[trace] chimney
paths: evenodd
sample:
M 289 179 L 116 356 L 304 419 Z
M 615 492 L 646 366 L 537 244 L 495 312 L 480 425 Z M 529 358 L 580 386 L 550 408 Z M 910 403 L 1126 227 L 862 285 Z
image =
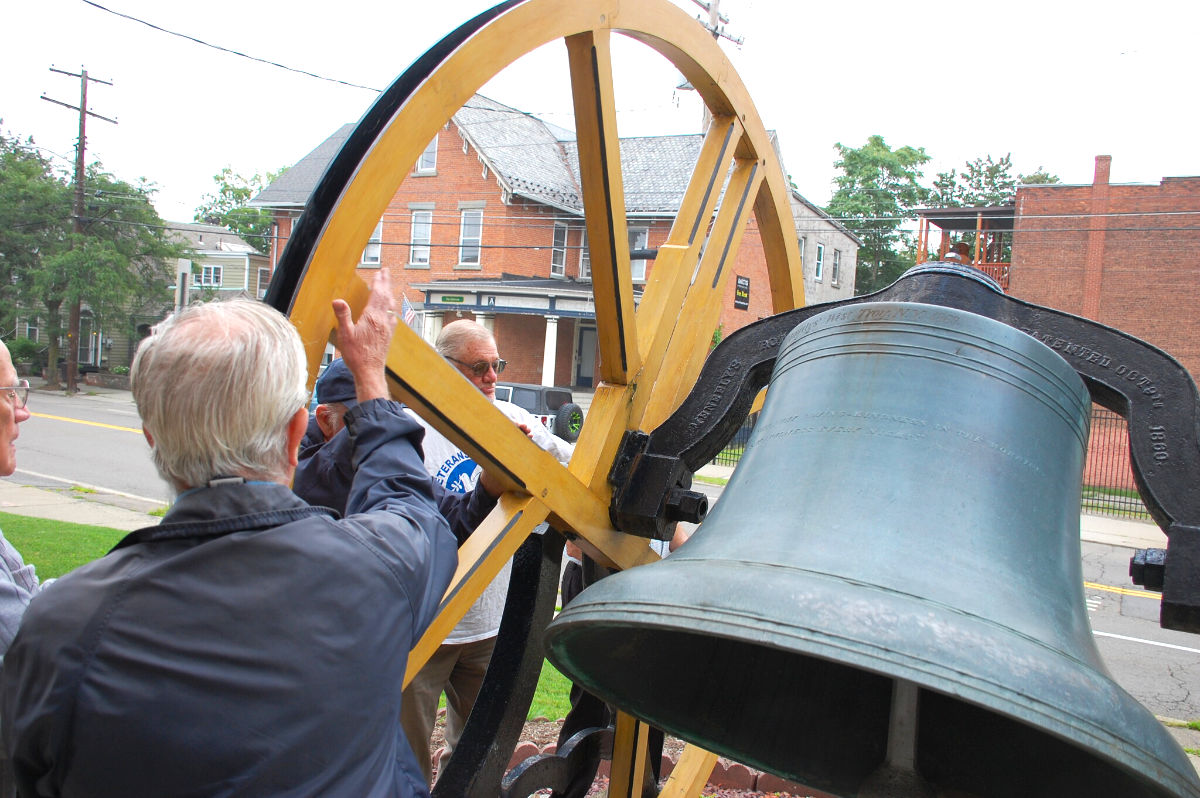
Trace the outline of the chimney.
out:
M 1095 159 L 1094 185 L 1103 185 L 1109 183 L 1110 170 L 1112 157 L 1108 155 L 1098 155 Z

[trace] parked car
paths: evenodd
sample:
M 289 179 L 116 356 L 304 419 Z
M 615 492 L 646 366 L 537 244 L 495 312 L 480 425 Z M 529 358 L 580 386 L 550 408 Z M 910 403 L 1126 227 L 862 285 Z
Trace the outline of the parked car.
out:
M 584 415 L 581 407 L 573 401 L 573 397 L 569 388 L 538 385 L 500 382 L 495 385 L 496 399 L 508 401 L 521 407 L 537 417 L 546 428 L 559 437 L 569 442 L 575 442 L 583 425 Z

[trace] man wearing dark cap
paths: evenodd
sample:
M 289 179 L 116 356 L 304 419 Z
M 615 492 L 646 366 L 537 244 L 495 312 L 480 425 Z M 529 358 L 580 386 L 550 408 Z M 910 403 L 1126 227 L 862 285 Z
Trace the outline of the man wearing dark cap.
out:
M 310 505 L 328 507 L 343 513 L 354 474 L 352 459 L 353 444 L 345 428 L 344 415 L 357 404 L 355 378 L 341 358 L 331 362 L 316 384 L 315 392 L 318 403 L 301 448 L 293 482 L 293 491 Z M 450 492 L 434 481 L 434 493 L 439 509 L 460 544 L 468 537 L 494 507 L 501 491 L 484 476 L 480 480 L 480 489 L 462 493 Z

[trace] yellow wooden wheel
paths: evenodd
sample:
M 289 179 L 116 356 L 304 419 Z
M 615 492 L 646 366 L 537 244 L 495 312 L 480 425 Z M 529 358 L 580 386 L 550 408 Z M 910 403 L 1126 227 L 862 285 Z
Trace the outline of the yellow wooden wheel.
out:
M 360 123 L 316 189 L 286 248 L 267 300 L 290 314 L 305 341 L 312 375 L 335 326 L 329 300 L 336 296 L 361 305 L 366 290 L 355 269 L 363 248 L 391 198 L 435 133 L 496 73 L 533 49 L 561 38 L 567 47 L 600 351 L 601 380 L 568 470 L 501 418 L 481 393 L 465 387 L 460 374 L 403 324 L 397 330 L 388 363 L 393 392 L 482 465 L 503 479 L 509 491 L 489 518 L 460 551 L 460 566 L 438 619 L 411 655 L 410 676 L 427 658 L 535 526 L 544 521 L 577 538 L 584 551 L 603 563 L 623 569 L 657 559 L 645 540 L 617 532 L 610 523 L 608 474 L 625 430 L 651 430 L 669 416 L 695 382 L 717 323 L 734 256 L 753 212 L 766 256 L 774 312 L 803 305 L 800 263 L 785 179 L 771 142 L 744 86 L 709 32 L 668 0 L 511 0 L 472 19 L 426 53 L 385 92 Z M 698 92 L 713 118 L 667 241 L 660 247 L 640 303 L 635 310 L 618 139 L 611 44 L 615 34 L 631 38 L 669 59 Z

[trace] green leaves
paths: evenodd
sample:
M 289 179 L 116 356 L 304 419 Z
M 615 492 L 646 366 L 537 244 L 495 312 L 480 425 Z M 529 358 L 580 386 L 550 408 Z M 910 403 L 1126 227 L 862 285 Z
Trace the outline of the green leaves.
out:
M 834 164 L 843 173 L 834 180 L 837 188 L 826 210 L 860 238 L 863 243 L 858 254 L 858 271 L 856 275 L 856 294 L 869 293 L 890 284 L 912 264 L 911 256 L 906 254 L 908 233 L 901 227 L 906 220 L 913 218 L 912 210 L 925 202 L 930 191 L 920 184 L 923 174 L 921 167 L 931 159 L 923 148 L 906 146 L 892 150 L 880 135 L 872 135 L 862 147 L 854 148 L 839 143 L 835 145 L 840 157 Z
M 17 314 L 41 319 L 50 340 L 48 362 L 57 362 L 59 337 L 64 334 L 66 311 L 78 303 L 90 310 L 97 324 L 112 329 L 132 325 L 131 315 L 138 312 L 160 317 L 168 308 L 174 261 L 187 254 L 187 248 L 169 241 L 164 224 L 149 201 L 153 189 L 142 181 L 132 185 L 105 172 L 97 162 L 90 165 L 85 176 L 83 208 L 75 218 L 75 187 L 57 174 L 33 143 L 0 133 L 0 312 L 5 313 L 4 326 L 10 330 Z
M 193 220 L 227 227 L 264 254 L 269 252 L 273 219 L 272 214 L 266 209 L 248 207 L 249 201 L 283 173 L 283 169 L 263 175 L 257 173 L 249 177 L 234 173 L 231 167 L 226 167 L 213 178 L 217 186 L 216 193 L 207 195 L 202 205 L 197 209 Z

